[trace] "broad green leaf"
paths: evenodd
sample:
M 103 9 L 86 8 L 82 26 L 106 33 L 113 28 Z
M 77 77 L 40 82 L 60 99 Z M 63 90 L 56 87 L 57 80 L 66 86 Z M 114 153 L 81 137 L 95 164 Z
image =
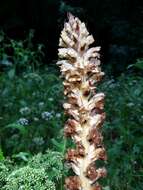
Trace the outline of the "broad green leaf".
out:
M 4 157 L 2 149 L 0 147 L 0 161 L 5 159 L 4 158 Z
M 25 127 L 25 126 L 19 124 L 13 123 L 8 125 L 7 124 L 6 128 L 18 129 L 20 133 L 24 135 L 25 133 L 26 135 L 27 129 Z

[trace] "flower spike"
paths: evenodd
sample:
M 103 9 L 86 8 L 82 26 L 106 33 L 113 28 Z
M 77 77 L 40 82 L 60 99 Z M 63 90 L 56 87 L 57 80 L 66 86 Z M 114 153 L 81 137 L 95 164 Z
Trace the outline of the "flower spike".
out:
M 64 86 L 64 92 L 67 101 L 64 104 L 65 113 L 68 114 L 69 118 L 65 124 L 64 132 L 66 137 L 71 137 L 76 145 L 76 149 L 68 149 L 65 157 L 67 161 L 71 166 L 76 176 L 71 176 L 65 179 L 65 190 L 102 190 L 101 185 L 97 182 L 99 178 L 106 176 L 106 168 L 96 168 L 96 160 L 106 160 L 107 158 L 105 149 L 103 143 L 103 137 L 101 133 L 101 128 L 103 123 L 105 119 L 104 106 L 104 93 L 96 93 L 96 85 L 101 79 L 104 74 L 101 70 L 100 65 L 100 56 L 99 52 L 101 47 L 89 47 L 94 41 L 93 36 L 89 34 L 85 25 L 85 24 L 71 14 L 68 14 L 68 21 L 64 25 L 64 29 L 62 30 L 59 45 L 60 46 L 58 55 L 60 59 L 57 64 L 60 66 L 61 73 L 64 80 L 63 84 Z

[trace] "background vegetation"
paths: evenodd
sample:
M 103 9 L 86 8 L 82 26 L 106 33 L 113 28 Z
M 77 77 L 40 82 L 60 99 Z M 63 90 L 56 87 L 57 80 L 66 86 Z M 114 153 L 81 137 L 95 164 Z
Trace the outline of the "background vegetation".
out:
M 0 11 L 0 24 L 1 28 L 0 37 L 0 189 L 5 190 L 63 190 L 63 185 L 64 177 L 69 171 L 68 167 L 63 165 L 65 148 L 67 143 L 63 136 L 63 127 L 65 119 L 62 106 L 64 101 L 63 92 L 62 81 L 59 77 L 60 73 L 56 65 L 59 33 L 60 34 L 67 12 L 71 12 L 86 22 L 90 32 L 95 36 L 96 44 L 102 46 L 101 55 L 102 63 L 102 68 L 106 72 L 106 76 L 98 88 L 106 94 L 105 110 L 107 115 L 107 118 L 103 128 L 104 138 L 108 155 L 108 162 L 105 164 L 108 170 L 108 177 L 102 182 L 104 185 L 104 190 L 141 190 L 143 183 L 143 157 L 142 153 L 143 147 L 143 127 L 142 129 L 143 118 L 143 25 L 142 21 L 143 17 L 143 5 L 142 1 L 120 0 L 115 1 L 111 0 L 87 0 L 89 1 L 79 0 L 75 1 L 69 0 L 45 0 L 41 1 L 35 0 L 24 1 L 12 0 L 14 1 L 6 0 L 1 2 Z

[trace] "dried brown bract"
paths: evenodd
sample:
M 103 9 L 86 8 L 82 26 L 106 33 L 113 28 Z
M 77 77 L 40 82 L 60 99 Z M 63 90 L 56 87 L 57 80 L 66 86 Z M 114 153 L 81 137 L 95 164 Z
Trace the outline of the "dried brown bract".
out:
M 72 176 L 68 178 L 66 178 L 65 183 L 65 188 L 68 190 L 80 190 L 81 188 L 80 189 L 81 185 L 80 180 L 77 176 Z
M 105 119 L 104 106 L 104 93 L 96 93 L 96 85 L 101 79 L 104 74 L 101 70 L 100 63 L 100 55 L 99 53 L 100 47 L 89 47 L 94 41 L 93 36 L 89 34 L 85 25 L 77 18 L 70 14 L 68 17 L 69 21 L 65 23 L 64 28 L 61 33 L 60 41 L 59 46 L 60 46 L 58 55 L 60 59 L 57 64 L 60 66 L 62 76 L 64 79 L 63 86 L 64 84 L 64 93 L 68 100 L 64 104 L 65 112 L 69 117 L 65 125 L 64 132 L 66 137 L 71 137 L 76 144 L 76 148 L 68 150 L 65 157 L 67 161 L 71 166 L 76 175 L 68 178 L 65 181 L 65 188 L 68 190 L 102 190 L 101 186 L 98 184 L 97 180 L 102 177 L 106 177 L 106 172 L 105 168 L 95 168 L 96 160 L 107 160 L 105 149 L 103 145 L 103 137 L 101 133 L 101 128 L 103 123 Z

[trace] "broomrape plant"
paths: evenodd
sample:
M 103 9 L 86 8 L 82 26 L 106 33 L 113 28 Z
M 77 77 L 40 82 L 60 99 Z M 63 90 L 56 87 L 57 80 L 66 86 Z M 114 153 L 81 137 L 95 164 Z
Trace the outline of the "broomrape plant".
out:
M 65 23 L 64 28 L 61 33 L 59 45 L 59 57 L 61 60 L 57 63 L 60 67 L 62 75 L 64 79 L 63 86 L 64 84 L 64 94 L 67 98 L 67 102 L 63 104 L 65 111 L 65 113 L 69 115 L 69 119 L 67 121 L 65 125 L 64 132 L 66 137 L 71 137 L 76 145 L 76 149 L 68 149 L 66 155 L 66 159 L 70 164 L 73 170 L 76 175 L 66 178 L 65 183 L 65 189 L 70 190 L 100 190 L 102 189 L 97 180 L 102 177 L 106 176 L 106 168 L 96 168 L 95 161 L 100 160 L 105 160 L 107 159 L 104 146 L 102 142 L 103 138 L 101 132 L 101 127 L 105 118 L 105 114 L 103 110 L 104 106 L 104 93 L 97 93 L 95 85 L 99 82 L 104 74 L 101 70 L 100 66 L 99 53 L 100 47 L 96 47 L 88 48 L 94 41 L 93 36 L 89 34 L 85 25 L 77 18 L 70 14 L 68 17 L 69 21 Z

